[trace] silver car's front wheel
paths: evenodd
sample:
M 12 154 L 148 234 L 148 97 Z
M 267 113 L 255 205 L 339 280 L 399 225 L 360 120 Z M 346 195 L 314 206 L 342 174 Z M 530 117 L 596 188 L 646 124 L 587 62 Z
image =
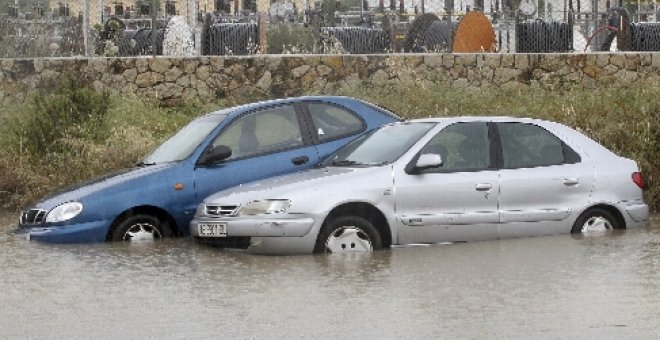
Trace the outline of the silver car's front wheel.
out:
M 580 233 L 601 232 L 621 228 L 616 220 L 611 213 L 603 209 L 597 208 L 584 212 L 576 221 L 572 229 L 572 233 Z
M 379 234 L 376 228 L 367 220 L 361 217 L 355 216 L 345 216 L 333 219 L 324 225 L 317 239 L 314 251 L 316 253 L 370 252 L 382 248 L 382 242 Z
M 329 236 L 325 244 L 326 251 L 331 253 L 350 252 L 371 252 L 373 248 L 370 238 L 364 231 L 354 226 L 346 226 L 338 229 Z

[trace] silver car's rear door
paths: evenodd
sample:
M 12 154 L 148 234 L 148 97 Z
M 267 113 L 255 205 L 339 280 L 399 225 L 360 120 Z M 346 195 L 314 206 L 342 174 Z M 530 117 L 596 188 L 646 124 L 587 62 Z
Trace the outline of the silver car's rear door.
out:
M 498 131 L 502 146 L 502 157 L 503 161 L 500 181 L 501 185 L 500 192 L 501 230 L 502 237 L 529 236 L 569 232 L 571 228 L 571 216 L 588 204 L 593 186 L 595 173 L 593 165 L 588 159 L 584 159 L 575 151 L 549 131 L 538 125 L 523 123 L 497 123 Z

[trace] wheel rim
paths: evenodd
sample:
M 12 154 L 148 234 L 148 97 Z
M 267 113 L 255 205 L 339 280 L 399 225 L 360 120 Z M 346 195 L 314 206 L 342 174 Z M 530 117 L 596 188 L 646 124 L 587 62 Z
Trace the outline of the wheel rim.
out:
M 612 230 L 613 227 L 609 220 L 601 216 L 594 216 L 586 220 L 582 227 L 582 232 L 588 232 L 601 231 Z
M 123 237 L 123 241 L 146 241 L 153 240 L 161 238 L 161 234 L 157 227 L 150 223 L 137 223 L 128 228 Z
M 364 252 L 371 252 L 373 249 L 371 241 L 367 233 L 361 229 L 354 226 L 345 226 L 338 229 L 329 236 L 326 242 L 325 247 L 326 251 L 330 253 L 341 253 Z

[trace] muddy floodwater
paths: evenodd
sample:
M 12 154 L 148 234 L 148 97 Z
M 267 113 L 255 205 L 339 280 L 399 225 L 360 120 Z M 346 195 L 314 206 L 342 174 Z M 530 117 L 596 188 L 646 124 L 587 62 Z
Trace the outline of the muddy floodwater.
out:
M 223 251 L 194 244 L 189 238 L 137 244 L 53 245 L 30 242 L 12 233 L 17 215 L 0 213 L 0 338 L 92 338 L 237 338 L 276 339 L 309 338 L 322 339 L 405 338 L 505 338 L 656 339 L 660 334 L 660 216 L 656 215 L 646 228 L 582 237 L 566 235 L 446 245 L 396 248 L 371 254 L 316 256 L 257 256 L 235 251 Z

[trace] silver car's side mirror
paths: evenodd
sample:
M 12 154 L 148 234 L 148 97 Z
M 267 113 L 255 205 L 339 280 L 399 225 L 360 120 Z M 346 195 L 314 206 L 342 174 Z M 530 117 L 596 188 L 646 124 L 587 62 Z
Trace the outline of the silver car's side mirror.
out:
M 418 170 L 428 169 L 433 168 L 437 168 L 441 166 L 443 162 L 441 157 L 439 154 L 427 153 L 425 154 L 421 154 L 419 158 L 416 163 L 415 168 Z

